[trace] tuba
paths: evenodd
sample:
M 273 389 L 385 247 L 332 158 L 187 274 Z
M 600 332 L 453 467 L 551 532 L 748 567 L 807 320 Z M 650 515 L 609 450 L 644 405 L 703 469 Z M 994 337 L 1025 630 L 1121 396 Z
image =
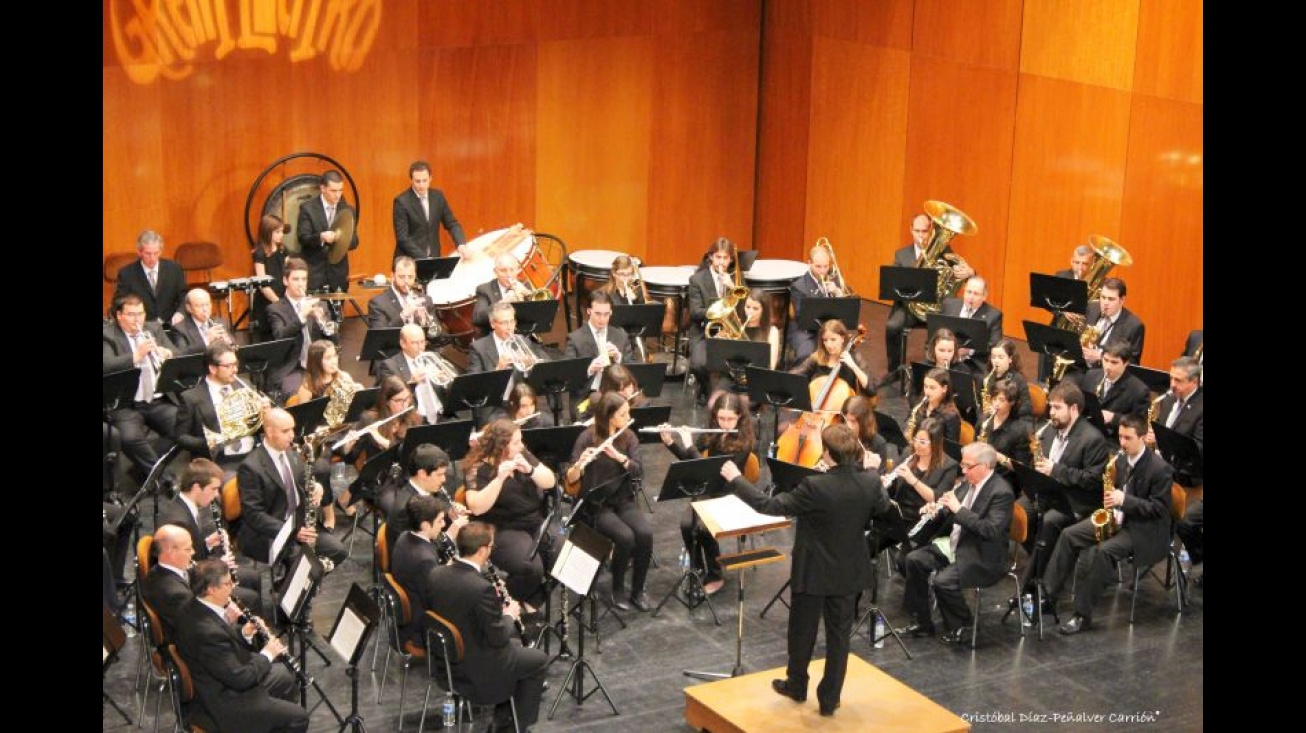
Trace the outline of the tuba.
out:
M 739 262 L 738 249 L 732 242 L 735 265 L 734 284 L 723 297 L 718 299 L 709 306 L 706 313 L 707 323 L 704 328 L 705 337 L 713 338 L 743 339 L 745 334 L 744 325 L 738 313 L 737 307 L 749 296 L 749 288 L 742 283 L 742 274 Z
M 1099 300 L 1103 281 L 1114 266 L 1129 266 L 1133 264 L 1132 257 L 1125 248 L 1107 237 L 1095 234 L 1089 236 L 1089 244 L 1098 256 L 1086 274 L 1089 301 Z M 1090 326 L 1081 320 L 1072 320 L 1063 313 L 1057 313 L 1052 325 L 1057 328 L 1074 331 L 1081 334 L 1081 345 L 1087 347 L 1097 344 L 1100 336 L 1094 324 Z
M 955 292 L 959 282 L 951 270 L 954 265 L 969 265 L 964 258 L 954 253 L 943 255 L 943 251 L 954 236 L 958 234 L 969 236 L 977 233 L 978 227 L 966 214 L 945 202 L 930 200 L 924 203 L 925 214 L 935 223 L 930 241 L 926 245 L 916 266 L 934 268 L 939 274 L 937 289 L 937 303 L 912 302 L 907 304 L 908 309 L 920 320 L 925 321 L 929 315 L 940 313 L 942 300 Z
M 1118 530 L 1114 514 L 1114 510 L 1106 508 L 1104 500 L 1104 506 L 1094 511 L 1091 519 L 1096 540 L 1099 544 L 1105 540 L 1111 538 Z M 1104 498 L 1115 490 L 1116 470 L 1116 463 L 1120 453 L 1112 454 L 1105 467 L 1103 475 L 1103 488 Z
M 834 250 L 827 237 L 822 236 L 816 242 L 814 247 L 821 247 L 827 250 L 831 260 L 831 268 L 820 284 L 823 292 L 833 297 L 848 297 L 856 294 L 848 287 L 840 269 Z M 830 289 L 832 284 L 834 289 Z

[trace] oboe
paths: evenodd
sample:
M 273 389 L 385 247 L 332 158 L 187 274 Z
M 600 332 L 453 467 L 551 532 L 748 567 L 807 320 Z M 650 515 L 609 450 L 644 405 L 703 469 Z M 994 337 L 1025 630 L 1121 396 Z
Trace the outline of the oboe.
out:
M 506 607 L 512 599 L 503 580 L 494 564 L 487 560 L 483 575 L 493 586 L 501 606 Z M 530 646 L 524 625 L 519 618 L 513 618 L 514 622 L 522 642 L 523 646 Z

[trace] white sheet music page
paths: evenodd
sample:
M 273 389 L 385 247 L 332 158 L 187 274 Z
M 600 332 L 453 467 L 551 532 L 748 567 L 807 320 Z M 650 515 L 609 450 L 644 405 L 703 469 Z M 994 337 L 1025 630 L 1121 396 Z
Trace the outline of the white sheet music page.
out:
M 596 576 L 600 561 L 579 548 L 570 541 L 565 541 L 550 574 L 561 582 L 573 592 L 583 596 L 587 594 L 591 583 Z
M 356 648 L 366 627 L 364 620 L 350 608 L 346 606 L 343 610 L 340 620 L 330 641 L 331 647 L 337 651 L 343 659 L 348 660 L 352 659 L 352 654 Z
M 292 578 L 287 585 L 281 600 L 281 608 L 287 616 L 293 616 L 297 602 L 303 593 L 309 581 L 311 563 L 302 560 L 295 564 Z
M 761 514 L 732 493 L 721 497 L 692 502 L 691 506 L 714 536 L 746 533 L 752 531 L 761 531 L 788 526 L 791 522 L 788 518 Z

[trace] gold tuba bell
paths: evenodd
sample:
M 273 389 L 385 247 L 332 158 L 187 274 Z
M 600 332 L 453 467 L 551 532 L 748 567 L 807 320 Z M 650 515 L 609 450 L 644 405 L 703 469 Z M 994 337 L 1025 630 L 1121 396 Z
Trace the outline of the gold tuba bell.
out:
M 704 328 L 705 337 L 712 338 L 743 339 L 745 334 L 744 325 L 739 315 L 737 307 L 748 297 L 750 290 L 743 284 L 737 246 L 732 243 L 735 265 L 734 284 L 723 297 L 712 303 L 707 309 L 706 316 L 708 322 Z
M 937 302 L 933 303 L 912 302 L 907 304 L 908 309 L 919 319 L 925 321 L 929 315 L 940 313 L 942 300 L 953 295 L 960 282 L 951 270 L 954 265 L 968 265 L 964 258 L 954 253 L 943 255 L 943 251 L 954 236 L 958 234 L 969 236 L 977 233 L 978 227 L 966 214 L 945 202 L 930 200 L 924 203 L 925 214 L 932 220 L 934 225 L 930 240 L 924 248 L 921 257 L 916 264 L 917 267 L 931 267 L 938 271 Z
M 1133 264 L 1133 258 L 1125 248 L 1107 237 L 1095 234 L 1089 236 L 1089 246 L 1093 249 L 1097 256 L 1086 275 L 1088 294 L 1088 301 L 1100 300 L 1102 283 L 1115 265 L 1126 267 Z M 1099 338 L 1095 325 L 1089 325 L 1080 320 L 1071 320 L 1062 313 L 1057 313 L 1052 325 L 1057 328 L 1074 331 L 1081 334 L 1081 344 L 1086 347 L 1097 343 Z

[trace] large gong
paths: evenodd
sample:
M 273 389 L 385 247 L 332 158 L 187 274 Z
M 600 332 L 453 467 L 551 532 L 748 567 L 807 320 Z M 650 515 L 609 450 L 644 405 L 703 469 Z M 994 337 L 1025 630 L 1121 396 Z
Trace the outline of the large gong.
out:
M 314 161 L 323 161 L 340 172 L 348 184 L 352 197 L 344 197 L 361 217 L 361 205 L 353 178 L 341 164 L 328 156 L 311 152 L 287 155 L 269 166 L 260 174 L 251 187 L 245 206 L 245 229 L 251 248 L 256 247 L 259 220 L 265 215 L 276 215 L 290 227 L 282 243 L 289 254 L 300 254 L 300 247 L 296 234 L 299 210 L 304 203 L 319 195 L 324 167 Z M 256 209 L 254 203 L 260 196 L 264 196 L 262 206 Z M 357 215 L 352 223 L 356 229 L 358 221 Z M 317 169 L 316 172 L 301 172 L 305 169 Z

